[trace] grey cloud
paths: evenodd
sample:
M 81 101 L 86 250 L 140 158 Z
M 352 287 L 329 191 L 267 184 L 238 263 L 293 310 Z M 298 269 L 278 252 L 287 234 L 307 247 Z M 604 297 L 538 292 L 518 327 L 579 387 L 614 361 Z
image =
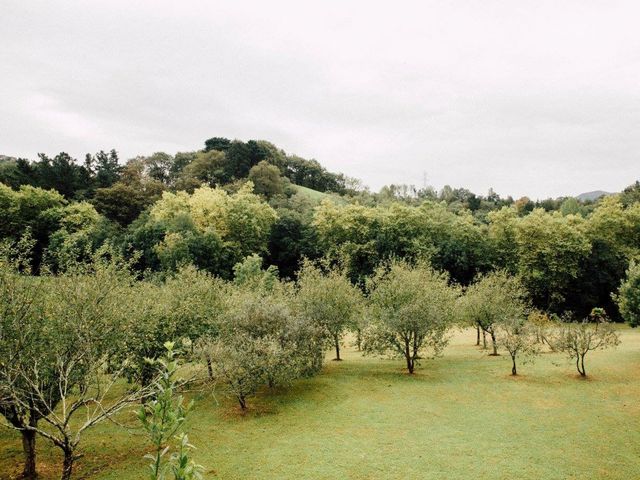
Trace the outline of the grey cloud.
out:
M 594 189 L 619 190 L 640 176 L 637 155 L 640 145 L 640 38 L 635 25 L 640 9 L 636 2 L 532 1 L 420 2 L 166 1 L 128 2 L 4 0 L 1 5 L 0 58 L 0 153 L 34 157 L 37 152 L 65 150 L 79 157 L 88 151 L 114 147 L 125 157 L 161 150 L 171 151 L 195 149 L 210 135 L 271 140 L 286 151 L 317 159 L 331 169 L 359 177 L 375 189 L 386 183 L 422 183 L 423 171 L 437 188 L 447 183 L 485 193 L 489 186 L 504 194 L 544 197 L 577 193 Z

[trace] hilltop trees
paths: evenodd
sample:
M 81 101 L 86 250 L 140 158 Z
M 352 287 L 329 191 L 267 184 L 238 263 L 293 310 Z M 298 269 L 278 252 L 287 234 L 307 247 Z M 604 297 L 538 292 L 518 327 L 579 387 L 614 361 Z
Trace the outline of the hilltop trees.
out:
M 132 225 L 126 238 L 127 243 L 143 252 L 142 263 L 160 269 L 174 271 L 184 264 L 192 264 L 225 278 L 230 278 L 233 265 L 248 255 L 266 252 L 271 228 L 277 217 L 276 212 L 252 192 L 252 184 L 246 183 L 235 195 L 218 188 L 200 187 L 191 195 L 185 192 L 171 193 L 166 191 L 160 200 L 153 205 L 147 217 Z
M 53 156 L 41 155 L 37 161 L 0 157 L 0 179 L 7 183 L 0 188 L 0 206 L 5 214 L 0 220 L 0 237 L 16 239 L 29 230 L 36 241 L 32 262 L 36 273 L 47 248 L 52 259 L 62 250 L 93 250 L 105 243 L 117 245 L 127 255 L 142 251 L 135 268 L 140 271 L 173 272 L 186 263 L 230 279 L 233 265 L 255 252 L 279 267 L 281 278 L 294 278 L 303 258 L 326 258 L 344 268 L 350 280 L 362 287 L 379 264 L 394 258 L 428 261 L 436 270 L 447 271 L 451 280 L 466 287 L 478 275 L 498 268 L 519 275 L 535 307 L 556 314 L 568 309 L 583 317 L 595 306 L 604 306 L 616 320 L 620 315 L 610 293 L 618 287 L 630 260 L 640 253 L 640 205 L 635 184 L 621 193 L 586 202 L 569 197 L 541 200 L 501 198 L 491 189 L 485 197 L 461 188 L 421 189 L 408 185 L 391 185 L 374 194 L 356 185 L 349 178 L 326 171 L 317 161 L 290 155 L 264 140 L 241 141 L 212 136 L 201 150 L 169 154 L 161 152 L 133 158 L 122 164 L 115 150 L 87 154 L 82 163 L 63 153 Z M 100 217 L 80 229 L 59 231 L 59 208 L 84 201 L 91 203 Z M 298 189 L 298 185 L 337 194 L 329 197 Z
M 277 167 L 272 165 L 265 161 L 261 161 L 256 165 L 252 167 L 248 174 L 248 180 L 254 184 L 254 192 L 267 198 L 270 198 L 275 195 L 283 195 L 285 192 L 285 180 L 281 175 L 280 171 Z
M 447 341 L 446 334 L 454 319 L 454 306 L 459 293 L 457 288 L 449 286 L 447 276 L 434 270 L 423 264 L 412 266 L 403 262 L 395 261 L 388 265 L 379 267 L 367 286 L 370 293 L 370 322 L 364 333 L 364 349 L 366 353 L 393 354 L 404 358 L 408 372 L 413 375 L 416 364 L 425 353 L 426 349 L 430 349 L 434 355 L 440 354 Z

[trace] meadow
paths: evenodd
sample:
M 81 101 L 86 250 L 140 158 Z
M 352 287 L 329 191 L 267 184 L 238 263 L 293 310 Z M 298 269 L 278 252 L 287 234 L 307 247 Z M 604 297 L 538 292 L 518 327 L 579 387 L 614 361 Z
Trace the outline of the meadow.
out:
M 512 479 L 631 479 L 640 477 L 640 331 L 620 326 L 622 344 L 617 349 L 589 353 L 587 360 L 588 378 L 580 378 L 573 364 L 561 353 L 543 353 L 534 364 L 522 366 L 518 377 L 511 377 L 509 356 L 492 357 L 475 345 L 475 331 L 456 332 L 441 358 L 423 360 L 413 376 L 407 374 L 402 361 L 360 355 L 352 346 L 344 349 L 342 362 L 328 362 L 319 376 L 300 380 L 286 390 L 264 391 L 251 401 L 249 412 L 241 413 L 235 400 L 219 393 L 193 392 L 196 407 L 189 417 L 189 438 L 196 447 L 194 459 L 205 467 L 204 478 L 237 479 Z M 81 449 L 85 456 L 77 462 L 77 478 L 99 480 L 132 480 L 146 477 L 145 442 L 141 435 L 107 422 L 88 432 Z M 18 478 L 21 455 L 19 436 L 4 428 L 0 432 L 0 479 Z M 56 451 L 39 438 L 39 467 L 42 479 L 57 478 L 60 460 Z M 119 419 L 135 425 L 130 414 Z

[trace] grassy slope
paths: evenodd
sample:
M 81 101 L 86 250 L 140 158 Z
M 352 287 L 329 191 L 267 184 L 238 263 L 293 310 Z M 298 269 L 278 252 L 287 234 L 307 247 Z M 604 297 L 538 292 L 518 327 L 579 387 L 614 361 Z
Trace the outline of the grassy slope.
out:
M 326 198 L 330 197 L 330 195 L 326 193 L 322 192 L 306 187 L 294 184 L 293 187 L 299 192 L 307 195 L 310 199 L 320 201 Z
M 253 400 L 252 412 L 242 417 L 230 400 L 218 397 L 218 406 L 211 396 L 200 397 L 192 415 L 190 439 L 198 448 L 195 459 L 207 467 L 205 478 L 240 479 L 515 479 L 640 479 L 640 331 L 624 329 L 622 345 L 615 351 L 597 352 L 588 357 L 587 371 L 592 375 L 587 381 L 578 379 L 572 365 L 561 355 L 545 354 L 535 364 L 522 366 L 520 378 L 509 377 L 510 367 L 507 357 L 489 357 L 472 345 L 475 333 L 469 331 L 455 337 L 442 358 L 424 361 L 416 376 L 403 375 L 400 361 L 364 358 L 349 348 L 342 363 L 329 362 L 322 376 L 300 382 L 285 392 L 266 393 Z M 102 425 L 85 439 L 86 458 L 79 461 L 78 478 L 123 480 L 144 478 L 143 439 L 109 425 Z M 15 471 L 19 447 L 16 435 L 0 430 L 0 479 Z M 52 464 L 59 459 L 40 441 L 45 478 L 53 478 Z

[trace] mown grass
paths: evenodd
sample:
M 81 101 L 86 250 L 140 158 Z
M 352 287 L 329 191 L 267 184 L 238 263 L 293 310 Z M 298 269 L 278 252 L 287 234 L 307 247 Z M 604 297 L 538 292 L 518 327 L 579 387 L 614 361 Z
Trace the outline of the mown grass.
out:
M 415 376 L 404 374 L 401 361 L 362 357 L 354 349 L 346 349 L 343 362 L 329 362 L 320 376 L 299 382 L 285 391 L 265 392 L 252 401 L 252 411 L 241 415 L 232 399 L 198 393 L 190 424 L 190 439 L 198 448 L 194 458 L 206 468 L 205 478 L 246 479 L 637 479 L 640 473 L 640 330 L 622 329 L 622 345 L 616 350 L 588 354 L 588 380 L 579 379 L 573 365 L 560 354 L 546 353 L 533 365 L 521 366 L 521 377 L 511 378 L 508 357 L 490 357 L 473 345 L 475 333 L 468 331 L 455 336 L 442 359 L 424 360 Z M 103 424 L 86 437 L 83 450 L 86 456 L 78 462 L 77 478 L 123 480 L 146 478 L 143 439 L 111 424 Z M 20 453 L 18 436 L 3 429 L 0 433 L 0 478 L 9 478 L 18 471 Z M 59 455 L 39 439 L 43 478 L 55 478 Z
M 322 192 L 306 187 L 299 185 L 293 185 L 296 190 L 301 193 L 309 197 L 310 199 L 320 201 L 326 198 L 328 198 L 331 196 L 329 194 Z

